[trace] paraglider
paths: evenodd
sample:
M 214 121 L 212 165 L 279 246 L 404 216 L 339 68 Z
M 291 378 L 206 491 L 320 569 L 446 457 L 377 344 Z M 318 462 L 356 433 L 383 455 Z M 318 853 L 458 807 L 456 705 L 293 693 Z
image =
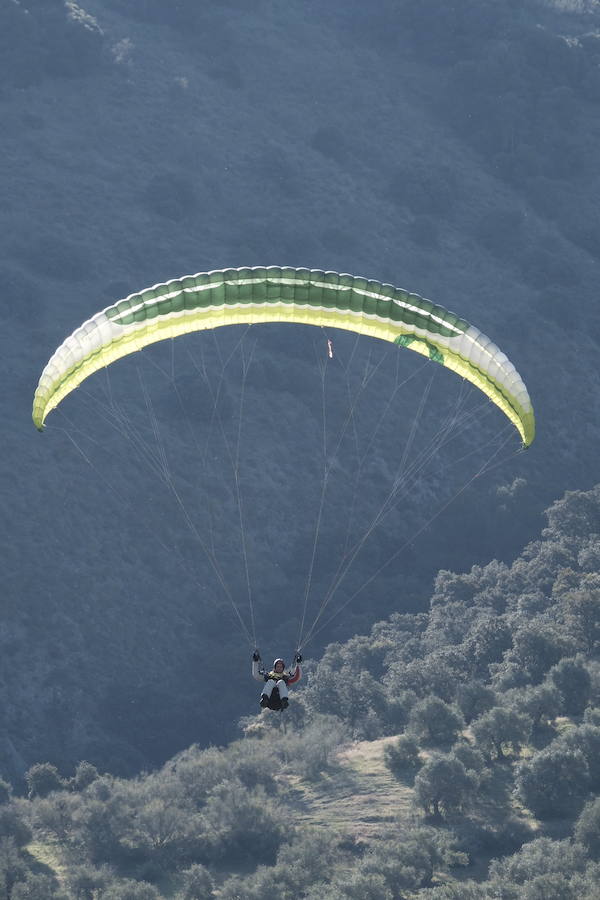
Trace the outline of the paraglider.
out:
M 89 376 L 113 362 L 154 343 L 190 333 L 233 325 L 252 325 L 277 322 L 310 325 L 327 329 L 340 329 L 408 348 L 451 370 L 478 389 L 498 407 L 517 431 L 524 447 L 531 445 L 535 435 L 535 417 L 527 389 L 511 361 L 492 341 L 463 318 L 422 297 L 379 281 L 328 271 L 273 266 L 217 270 L 179 278 L 139 291 L 93 315 L 62 342 L 43 369 L 34 397 L 32 419 L 40 432 L 50 412 Z M 421 462 L 403 474 L 403 453 L 390 491 L 376 511 L 363 535 L 354 540 L 349 530 L 343 545 L 342 558 L 311 624 L 308 618 L 308 602 L 315 566 L 317 543 L 331 465 L 324 452 L 321 494 L 311 551 L 299 633 L 295 646 L 304 647 L 331 621 L 322 618 L 325 610 L 347 575 L 364 544 L 393 507 L 402 487 L 419 473 Z M 239 476 L 239 426 L 237 449 L 233 455 L 234 494 L 237 504 L 251 627 L 247 627 L 210 541 L 204 540 L 167 472 L 158 468 L 229 601 L 235 617 L 251 648 L 257 646 Z M 294 667 L 288 670 L 280 658 L 267 673 L 255 649 L 251 674 L 263 683 L 260 706 L 278 709 L 287 707 L 289 686 L 301 678 L 299 652 L 294 659 Z M 457 416 L 451 415 L 422 457 L 431 460 Z M 339 352 L 334 353 L 333 340 L 325 330 L 327 359 L 338 365 Z M 393 547 L 387 561 L 378 564 L 377 574 L 406 547 L 407 541 Z M 339 613 L 376 576 L 372 576 L 346 598 L 335 614 Z M 345 422 L 354 422 L 353 407 Z M 414 428 L 404 453 L 410 449 Z M 431 518 L 416 533 L 423 532 Z
M 260 699 L 260 707 L 278 711 L 287 709 L 289 704 L 288 687 L 298 682 L 302 675 L 300 664 L 302 660 L 302 656 L 298 650 L 294 656 L 293 668 L 285 670 L 285 661 L 281 658 L 275 659 L 271 670 L 267 672 L 263 667 L 259 651 L 255 650 L 252 657 L 252 675 L 256 680 L 264 682 Z

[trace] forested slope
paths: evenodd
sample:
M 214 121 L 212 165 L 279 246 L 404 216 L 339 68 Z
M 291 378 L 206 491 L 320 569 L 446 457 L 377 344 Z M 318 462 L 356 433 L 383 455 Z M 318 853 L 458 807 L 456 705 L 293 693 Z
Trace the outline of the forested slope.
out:
M 294 694 L 285 733 L 277 715 L 267 712 L 242 720 L 243 738 L 221 749 L 191 747 L 154 772 L 129 780 L 102 773 L 86 761 L 70 774 L 43 762 L 27 771 L 27 799 L 2 787 L 0 872 L 14 887 L 9 897 L 144 898 L 258 898 L 275 889 L 282 898 L 372 898 L 376 900 L 474 898 L 593 900 L 597 895 L 600 846 L 600 486 L 588 492 L 572 492 L 549 507 L 545 531 L 510 566 L 493 561 L 464 574 L 440 572 L 427 614 L 395 615 L 345 644 L 331 645 Z

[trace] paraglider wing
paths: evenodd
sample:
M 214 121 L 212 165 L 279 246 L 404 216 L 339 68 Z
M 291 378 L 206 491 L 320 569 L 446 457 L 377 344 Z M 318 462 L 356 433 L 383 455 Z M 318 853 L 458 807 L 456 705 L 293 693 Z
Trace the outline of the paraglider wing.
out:
M 61 344 L 44 368 L 34 397 L 33 422 L 41 431 L 48 413 L 89 375 L 112 362 L 151 343 L 190 332 L 235 324 L 254 324 L 270 322 L 294 322 L 354 331 L 410 348 L 446 366 L 477 386 L 504 412 L 517 429 L 526 447 L 534 440 L 535 417 L 527 389 L 513 365 L 492 341 L 463 319 L 428 300 L 388 284 L 350 275 L 298 268 L 261 267 L 218 270 L 184 277 L 143 290 L 94 315 Z

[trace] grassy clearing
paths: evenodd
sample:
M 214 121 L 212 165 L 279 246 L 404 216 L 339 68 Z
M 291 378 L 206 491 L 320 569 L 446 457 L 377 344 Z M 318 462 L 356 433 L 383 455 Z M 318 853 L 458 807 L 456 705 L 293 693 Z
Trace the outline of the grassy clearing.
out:
M 356 839 L 375 840 L 389 831 L 389 825 L 400 819 L 412 819 L 412 789 L 394 779 L 384 763 L 383 752 L 385 745 L 396 738 L 387 737 L 378 740 L 357 742 L 342 750 L 337 754 L 336 767 L 315 782 L 309 782 L 296 776 L 286 776 L 291 799 L 297 807 L 299 820 L 304 824 L 328 827 L 346 833 Z
M 35 862 L 41 873 L 53 875 L 61 884 L 68 873 L 69 868 L 64 858 L 64 855 L 59 844 L 50 838 L 46 840 L 39 839 L 32 841 L 26 846 L 25 850 Z

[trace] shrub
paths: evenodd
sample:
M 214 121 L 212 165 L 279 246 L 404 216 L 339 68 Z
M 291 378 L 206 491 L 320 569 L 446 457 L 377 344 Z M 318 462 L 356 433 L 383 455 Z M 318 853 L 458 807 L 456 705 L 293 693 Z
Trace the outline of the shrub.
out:
M 336 755 L 340 748 L 347 739 L 347 730 L 340 720 L 334 716 L 319 715 L 301 732 L 296 742 L 294 751 L 290 760 L 290 766 L 298 773 L 309 780 L 315 780 L 321 777 L 322 773 L 331 767 Z
M 124 830 L 121 842 L 134 858 L 144 863 L 144 876 L 154 878 L 166 871 L 174 869 L 180 863 L 194 861 L 206 848 L 206 842 L 199 814 L 158 793 L 154 796 L 146 796 L 136 803 Z
M 329 883 L 325 886 L 322 882 L 330 880 L 332 868 L 339 857 L 340 846 L 335 835 L 321 829 L 312 829 L 304 828 L 297 832 L 292 843 L 282 845 L 277 855 L 276 866 L 260 866 L 255 873 L 245 878 L 231 877 L 222 888 L 220 894 L 224 900 L 262 900 L 266 897 L 292 898 L 313 896 L 312 889 L 316 891 L 315 896 L 326 897 L 337 896 L 329 891 Z
M 210 847 L 208 853 L 213 860 L 228 858 L 228 862 L 250 860 L 255 864 L 260 863 L 273 864 L 278 849 L 284 837 L 287 823 L 281 821 L 277 811 L 264 793 L 249 791 L 236 779 L 219 785 L 210 794 L 204 811 L 204 815 Z
M 406 734 L 401 736 L 396 740 L 387 744 L 384 749 L 384 761 L 386 766 L 395 777 L 399 777 L 411 770 L 415 770 L 420 766 L 419 751 L 419 745 L 414 735 Z
M 203 805 L 211 790 L 231 775 L 231 766 L 225 754 L 215 748 L 210 748 L 201 751 L 196 747 L 191 747 L 178 756 L 173 767 L 173 771 L 187 797 L 199 807 Z
M 265 752 L 265 746 L 263 740 L 247 739 L 230 744 L 225 752 L 230 764 L 230 775 L 239 778 L 243 785 L 250 789 L 261 786 L 268 794 L 273 794 L 277 791 L 275 777 L 278 768 L 273 764 L 272 754 Z

